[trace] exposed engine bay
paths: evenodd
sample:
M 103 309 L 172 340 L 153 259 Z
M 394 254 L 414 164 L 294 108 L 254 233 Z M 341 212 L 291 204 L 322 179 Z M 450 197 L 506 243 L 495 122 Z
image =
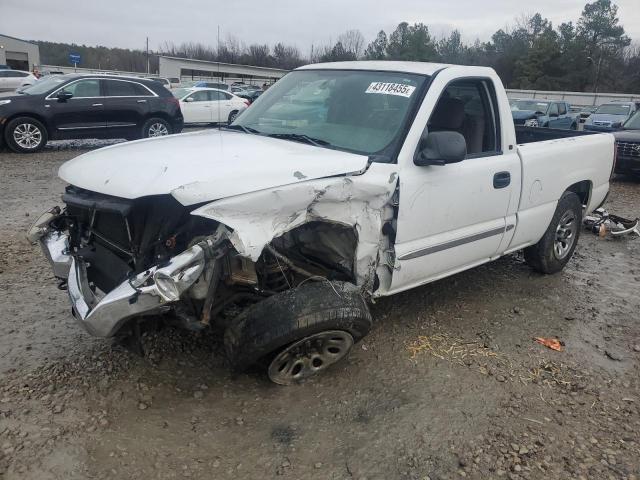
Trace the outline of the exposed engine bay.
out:
M 306 282 L 326 280 L 356 283 L 358 236 L 357 229 L 350 225 L 326 221 L 320 218 L 303 223 L 272 239 L 255 261 L 239 253 L 233 243 L 234 230 L 216 221 L 192 214 L 200 205 L 185 207 L 169 194 L 129 200 L 68 186 L 63 198 L 66 207 L 49 222 L 49 229 L 67 234 L 68 254 L 84 267 L 88 287 L 95 296 L 95 304 L 126 281 L 135 289 L 146 286 L 153 279 L 165 301 L 173 303 L 171 313 L 163 320 L 191 329 L 200 329 L 212 324 L 225 328 L 232 318 L 245 308 L 275 294 L 297 287 Z M 203 249 L 204 254 L 201 268 L 189 271 L 188 275 L 198 274 L 184 290 L 174 287 L 181 282 L 159 276 L 158 272 L 174 258 L 198 246 Z M 130 322 L 119 324 L 118 335 L 130 335 Z M 151 313 L 164 313 L 166 309 L 161 308 Z

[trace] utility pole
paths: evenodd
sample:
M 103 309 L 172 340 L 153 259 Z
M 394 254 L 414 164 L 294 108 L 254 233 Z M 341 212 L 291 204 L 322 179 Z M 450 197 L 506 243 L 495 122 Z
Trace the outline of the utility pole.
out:
M 150 38 L 146 37 L 146 56 L 147 62 L 146 71 L 147 75 L 149 75 L 150 69 L 149 49 L 149 39 Z

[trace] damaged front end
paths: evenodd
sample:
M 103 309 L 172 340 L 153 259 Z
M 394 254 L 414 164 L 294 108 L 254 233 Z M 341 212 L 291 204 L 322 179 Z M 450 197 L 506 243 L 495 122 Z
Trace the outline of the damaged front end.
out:
M 396 176 L 385 170 L 363 176 L 329 178 L 217 200 L 212 203 L 184 205 L 179 195 L 160 195 L 129 199 L 110 196 L 69 186 L 63 196 L 65 209 L 52 209 L 41 217 L 27 235 L 33 243 L 39 242 L 62 288 L 67 288 L 75 317 L 88 332 L 99 337 L 124 336 L 136 331 L 142 320 L 151 320 L 153 324 L 166 323 L 196 330 L 212 325 L 224 328 L 244 309 L 269 297 L 312 281 L 338 281 L 357 285 L 364 296 L 374 296 L 377 290 L 383 291 L 389 286 L 393 267 L 387 260 L 393 241 L 391 233 L 397 212 L 395 205 Z M 180 195 L 190 193 L 181 188 Z

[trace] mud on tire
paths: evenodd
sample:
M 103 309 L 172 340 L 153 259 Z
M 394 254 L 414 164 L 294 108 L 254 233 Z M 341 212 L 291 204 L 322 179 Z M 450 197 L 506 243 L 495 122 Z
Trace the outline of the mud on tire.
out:
M 577 245 L 582 225 L 582 204 L 578 196 L 572 192 L 565 192 L 559 201 L 556 210 L 548 228 L 540 241 L 536 244 L 524 249 L 525 262 L 536 271 L 547 274 L 557 273 L 562 270 L 571 258 Z M 570 229 L 570 237 L 562 239 L 568 229 Z
M 284 347 L 309 336 L 326 331 L 344 331 L 351 335 L 355 343 L 367 334 L 372 325 L 372 318 L 365 300 L 357 287 L 349 283 L 321 281 L 323 282 L 309 282 L 302 286 L 272 296 L 242 312 L 226 330 L 224 340 L 227 356 L 234 370 L 243 371 L 277 352 Z

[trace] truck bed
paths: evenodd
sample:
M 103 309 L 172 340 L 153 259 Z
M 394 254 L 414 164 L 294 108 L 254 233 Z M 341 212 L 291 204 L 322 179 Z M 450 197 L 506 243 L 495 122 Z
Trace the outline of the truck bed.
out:
M 530 143 L 574 137 L 589 135 L 599 132 L 584 131 L 580 131 L 565 129 L 557 129 L 534 127 L 528 127 L 515 125 L 516 137 L 516 141 L 518 145 Z

